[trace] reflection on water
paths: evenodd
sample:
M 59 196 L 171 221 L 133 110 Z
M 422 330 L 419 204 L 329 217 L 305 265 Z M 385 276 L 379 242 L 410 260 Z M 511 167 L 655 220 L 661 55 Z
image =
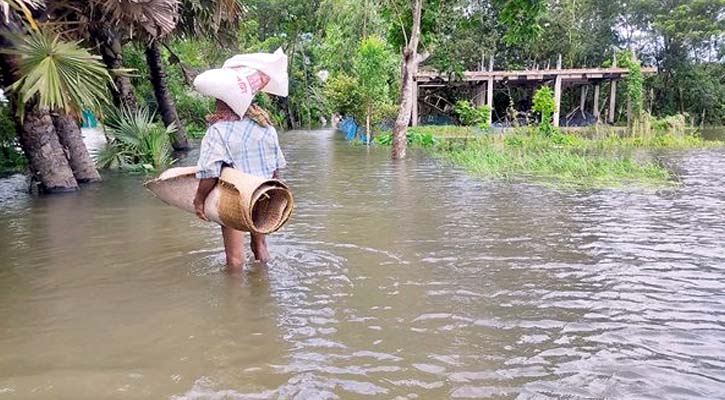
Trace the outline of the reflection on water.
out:
M 290 166 L 285 176 L 295 191 L 298 209 L 289 226 L 269 239 L 275 259 L 269 266 L 249 265 L 244 272 L 231 275 L 222 272 L 223 253 L 218 229 L 157 201 L 141 188 L 141 177 L 113 176 L 77 195 L 32 199 L 21 192 L 24 177 L 0 180 L 0 398 L 172 398 L 176 399 L 495 398 L 725 398 L 725 205 L 725 152 L 718 150 L 671 155 L 669 161 L 679 169 L 684 185 L 656 192 L 637 189 L 561 192 L 543 187 L 480 181 L 439 166 L 424 156 L 393 165 L 385 152 L 346 145 L 328 132 L 294 132 L 283 135 Z

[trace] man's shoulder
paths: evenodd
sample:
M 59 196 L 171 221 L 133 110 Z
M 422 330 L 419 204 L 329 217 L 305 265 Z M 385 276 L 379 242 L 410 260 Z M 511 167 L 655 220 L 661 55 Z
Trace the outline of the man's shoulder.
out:
M 276 132 L 275 128 L 271 125 L 269 125 L 265 126 L 260 124 L 253 119 L 247 116 L 245 116 L 241 121 L 245 124 L 245 128 L 250 127 L 255 130 L 260 132 L 264 132 L 267 133 L 272 132 L 276 133 Z
M 245 117 L 239 120 L 229 121 L 219 121 L 210 126 L 209 130 L 217 130 L 222 136 L 225 132 L 242 131 L 246 131 L 270 133 L 271 132 L 276 134 L 276 129 L 271 125 L 265 127 L 259 124 L 251 118 L 245 116 Z

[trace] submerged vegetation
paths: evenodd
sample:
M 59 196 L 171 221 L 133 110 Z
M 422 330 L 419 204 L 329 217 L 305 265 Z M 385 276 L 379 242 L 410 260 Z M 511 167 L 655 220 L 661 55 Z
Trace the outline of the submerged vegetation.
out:
M 173 162 L 171 155 L 171 136 L 174 132 L 174 126 L 166 127 L 159 123 L 154 121 L 154 115 L 146 108 L 142 108 L 137 111 L 123 109 L 110 111 L 105 120 L 105 130 L 109 142 L 95 154 L 96 162 L 101 168 L 118 169 L 134 172 L 149 171 L 167 167 Z
M 648 132 L 635 135 L 623 135 L 620 130 L 610 127 L 595 127 L 576 133 L 565 133 L 555 129 L 548 135 L 540 135 L 537 128 L 520 128 L 508 133 L 492 133 L 481 135 L 466 127 L 417 127 L 409 129 L 412 137 L 433 136 L 435 145 L 426 146 L 434 155 L 449 163 L 462 167 L 475 175 L 506 179 L 525 179 L 543 183 L 568 186 L 590 187 L 620 186 L 629 184 L 648 185 L 668 185 L 676 182 L 676 177 L 667 167 L 658 162 L 655 150 L 698 148 L 719 145 L 723 143 L 703 141 L 696 133 L 686 133 L 677 118 L 655 120 Z
M 432 132 L 428 131 L 415 130 L 411 129 L 406 134 L 407 143 L 413 146 L 428 148 L 432 147 L 440 142 L 439 140 Z M 393 142 L 393 132 L 386 132 L 375 137 L 375 143 L 385 146 L 392 146 Z
M 622 154 L 614 156 L 603 154 L 578 141 L 563 137 L 559 141 L 548 140 L 538 136 L 521 135 L 491 136 L 474 140 L 463 146 L 451 145 L 437 148 L 437 153 L 452 163 L 462 166 L 474 174 L 508 179 L 526 177 L 540 182 L 593 187 L 619 185 L 631 182 L 647 184 L 661 184 L 670 181 L 672 177 L 668 170 L 653 162 L 638 162 L 630 155 Z

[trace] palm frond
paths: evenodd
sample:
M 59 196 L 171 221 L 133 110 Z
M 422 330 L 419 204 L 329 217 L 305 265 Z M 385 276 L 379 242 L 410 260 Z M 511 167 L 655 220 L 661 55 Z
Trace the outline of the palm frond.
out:
M 104 169 L 119 169 L 130 163 L 131 161 L 130 157 L 117 142 L 109 142 L 99 149 L 94 151 L 93 156 L 95 162 L 98 167 Z
M 36 9 L 43 5 L 43 0 L 0 0 L 0 9 L 2 9 L 5 20 L 7 23 L 9 21 L 10 9 L 13 9 L 22 13 L 28 22 L 34 30 L 39 30 L 36 22 L 32 15 L 31 9 Z
M 179 0 L 95 0 L 96 3 L 101 3 L 105 19 L 109 19 L 119 25 L 130 28 L 129 31 L 133 34 L 134 28 L 141 28 L 154 38 L 163 36 L 173 31 L 176 26 L 178 15 Z
M 61 109 L 67 112 L 78 111 L 84 108 L 98 110 L 101 104 L 108 102 L 108 85 L 113 84 L 110 75 L 98 56 L 92 55 L 77 42 L 67 42 L 48 32 L 38 31 L 31 31 L 24 35 L 8 35 L 15 48 L 0 50 L 0 52 L 16 56 L 20 78 L 10 87 L 19 94 L 21 108 L 28 101 L 37 96 L 40 106 L 49 109 Z
M 111 147 L 98 155 L 97 159 L 100 166 L 107 167 L 116 164 L 122 168 L 142 170 L 156 169 L 168 166 L 174 161 L 171 155 L 171 136 L 175 130 L 173 125 L 168 128 L 154 121 L 154 114 L 149 112 L 148 108 L 144 107 L 135 112 L 124 108 L 108 110 L 105 114 L 104 121 L 104 126 L 111 143 Z
M 232 30 L 236 31 L 237 24 L 248 10 L 242 0 L 182 0 L 182 6 L 180 9 L 180 18 L 178 23 L 178 27 L 183 33 L 191 35 L 217 35 L 221 32 L 226 34 L 226 30 Z
M 171 148 L 168 131 L 160 125 L 155 125 L 152 129 L 148 130 L 142 141 L 145 155 L 146 163 L 153 165 L 156 169 L 170 165 L 172 161 L 171 154 Z
M 126 146 L 137 150 L 141 145 L 142 138 L 153 124 L 154 115 L 149 112 L 148 108 L 144 107 L 137 111 L 133 111 L 125 108 L 109 110 L 104 119 L 104 125 L 107 135 L 113 139 L 122 143 Z

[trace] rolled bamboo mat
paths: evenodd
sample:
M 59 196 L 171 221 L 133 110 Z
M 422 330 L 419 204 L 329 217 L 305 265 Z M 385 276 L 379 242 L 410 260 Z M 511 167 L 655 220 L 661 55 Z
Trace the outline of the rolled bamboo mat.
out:
M 225 226 L 242 231 L 263 234 L 275 232 L 289 220 L 294 207 L 294 200 L 291 192 L 285 184 L 277 180 L 263 178 L 246 174 L 233 168 L 224 167 L 218 182 L 205 201 L 205 213 L 210 220 Z M 144 186 L 163 202 L 191 213 L 195 213 L 193 202 L 199 181 L 195 176 L 198 167 L 180 167 L 168 169 L 157 178 L 145 183 Z

